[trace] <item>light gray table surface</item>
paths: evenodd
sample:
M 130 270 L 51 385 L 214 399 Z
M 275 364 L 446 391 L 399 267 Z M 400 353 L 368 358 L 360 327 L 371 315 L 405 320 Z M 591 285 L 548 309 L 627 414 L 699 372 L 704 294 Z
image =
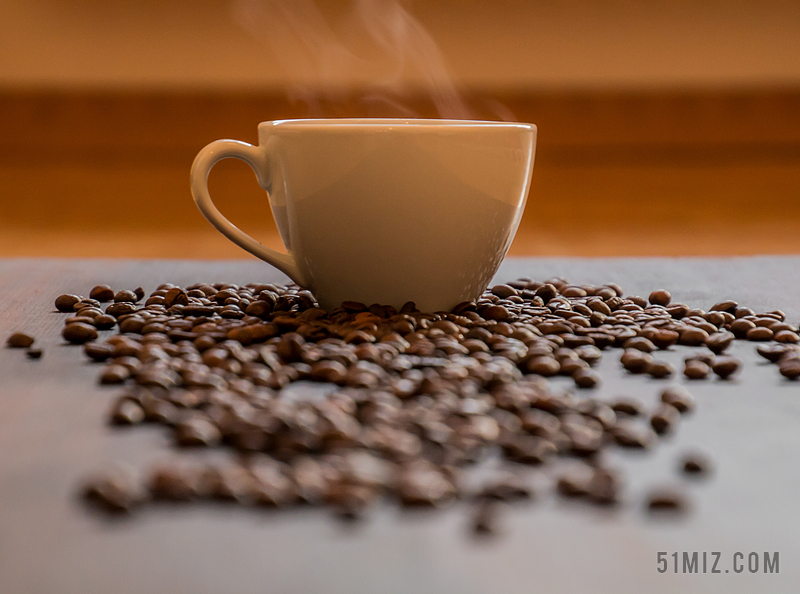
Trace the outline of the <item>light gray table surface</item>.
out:
M 85 361 L 80 349 L 63 345 L 58 335 L 62 317 L 53 311 L 53 299 L 63 292 L 84 293 L 100 282 L 120 288 L 144 287 L 149 293 L 161 282 L 280 282 L 286 277 L 257 261 L 166 261 L 16 259 L 0 261 L 0 332 L 3 338 L 16 329 L 32 333 L 45 352 L 41 361 L 28 360 L 22 351 L 0 348 L 0 593 L 275 593 L 433 593 L 750 592 L 800 592 L 800 382 L 788 382 L 756 355 L 754 344 L 737 341 L 732 350 L 746 365 L 734 382 L 710 381 L 690 383 L 699 405 L 673 435 L 646 454 L 611 451 L 611 462 L 626 472 L 625 504 L 609 512 L 563 502 L 553 495 L 548 477 L 534 473 L 534 484 L 540 487 L 535 502 L 510 508 L 502 518 L 503 533 L 494 539 L 472 538 L 465 504 L 430 513 L 409 513 L 385 504 L 365 521 L 350 527 L 315 509 L 271 512 L 220 505 L 148 508 L 128 520 L 110 521 L 85 509 L 75 493 L 85 476 L 119 459 L 141 468 L 171 453 L 167 436 L 159 427 L 109 429 L 104 420 L 113 390 L 96 385 L 97 367 Z M 781 308 L 795 325 L 800 319 L 800 256 L 718 259 L 506 259 L 496 277 L 499 282 L 523 276 L 544 279 L 557 275 L 576 283 L 618 282 L 630 294 L 646 295 L 655 288 L 668 288 L 676 300 L 704 308 L 729 297 L 760 312 Z M 600 369 L 604 384 L 594 392 L 601 398 L 630 394 L 653 403 L 664 382 L 623 374 L 616 351 L 606 351 Z M 643 512 L 642 499 L 649 487 L 664 484 L 682 485 L 692 503 L 690 513 L 676 519 L 654 519 Z M 720 552 L 719 574 L 693 574 L 673 573 L 671 553 Z M 687 481 L 675 470 L 680 454 L 697 447 L 711 454 L 716 470 L 707 480 Z M 763 574 L 763 552 L 779 554 L 779 574 Z M 677 346 L 663 357 L 679 365 L 689 348 Z M 668 552 L 669 573 L 657 572 L 657 553 Z M 759 573 L 748 572 L 749 553 L 760 555 Z M 744 553 L 743 573 L 734 573 L 734 554 Z M 690 384 L 681 377 L 670 382 Z

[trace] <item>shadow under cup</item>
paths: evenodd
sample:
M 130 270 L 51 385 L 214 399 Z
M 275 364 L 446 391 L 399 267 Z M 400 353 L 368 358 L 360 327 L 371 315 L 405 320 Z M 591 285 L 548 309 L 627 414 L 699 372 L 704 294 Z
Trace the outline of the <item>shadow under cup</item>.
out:
M 280 235 L 296 268 L 295 281 L 311 290 L 325 310 L 331 310 L 348 300 L 399 307 L 411 300 L 423 311 L 448 311 L 460 302 L 477 299 L 491 280 L 508 250 L 520 220 L 530 186 L 537 128 L 529 124 L 436 120 L 293 120 L 262 123 L 259 127 L 259 148 L 265 155 L 266 175 L 258 175 L 262 187 L 267 190 Z

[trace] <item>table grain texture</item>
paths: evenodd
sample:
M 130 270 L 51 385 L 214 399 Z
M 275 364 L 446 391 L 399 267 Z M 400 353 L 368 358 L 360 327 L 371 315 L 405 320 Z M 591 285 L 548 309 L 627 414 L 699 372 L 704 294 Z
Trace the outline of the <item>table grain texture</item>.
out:
M 389 505 L 379 506 L 366 522 L 350 525 L 337 521 L 325 510 L 309 509 L 275 512 L 222 505 L 154 506 L 124 520 L 110 520 L 83 506 L 76 493 L 84 477 L 118 460 L 142 468 L 167 456 L 197 456 L 171 450 L 167 434 L 159 427 L 111 429 L 104 420 L 114 389 L 96 385 L 97 365 L 86 362 L 80 348 L 63 345 L 59 332 L 63 317 L 54 311 L 53 298 L 64 292 L 86 294 L 93 285 L 106 282 L 116 288 L 144 287 L 149 294 L 160 282 L 282 282 L 287 278 L 265 264 L 249 260 L 221 261 L 0 259 L 0 327 L 3 339 L 14 330 L 32 333 L 45 354 L 40 361 L 28 360 L 23 351 L 0 348 L 0 593 L 192 593 L 526 593 L 715 593 L 800 591 L 800 382 L 788 382 L 758 356 L 752 343 L 736 342 L 731 351 L 746 363 L 742 373 L 733 381 L 710 380 L 689 385 L 699 401 L 697 410 L 648 454 L 610 451 L 609 461 L 626 473 L 625 503 L 616 510 L 600 510 L 557 500 L 545 472 L 535 471 L 536 501 L 509 509 L 502 519 L 503 533 L 498 538 L 476 539 L 470 534 L 468 509 L 463 503 L 432 513 L 406 512 Z M 577 283 L 619 282 L 628 294 L 646 295 L 655 288 L 668 288 L 676 300 L 707 309 L 721 299 L 734 299 L 760 312 L 781 308 L 794 325 L 800 320 L 800 256 L 711 259 L 506 259 L 497 276 L 498 282 L 525 276 L 542 279 L 558 275 Z M 654 404 L 659 389 L 670 383 L 689 384 L 681 377 L 667 382 L 624 375 L 618 363 L 619 351 L 606 351 L 600 366 L 604 384 L 593 393 L 603 398 L 629 394 Z M 670 520 L 648 517 L 641 504 L 648 489 L 660 484 L 682 484 L 693 503 L 688 515 Z M 657 553 L 720 551 L 719 574 L 682 574 L 657 572 Z M 716 469 L 709 479 L 688 481 L 675 469 L 681 454 L 697 447 L 712 454 Z M 763 574 L 763 552 L 779 552 L 779 574 Z M 690 349 L 676 346 L 663 356 L 676 366 Z M 750 574 L 746 562 L 751 551 L 760 554 L 759 573 Z M 744 573 L 733 572 L 733 554 L 744 553 Z

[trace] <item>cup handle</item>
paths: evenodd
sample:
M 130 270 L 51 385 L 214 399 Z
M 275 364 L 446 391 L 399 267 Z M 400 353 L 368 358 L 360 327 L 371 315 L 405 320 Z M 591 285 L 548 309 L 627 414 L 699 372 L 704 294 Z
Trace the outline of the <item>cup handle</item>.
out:
M 247 163 L 254 171 L 261 187 L 266 189 L 269 184 L 268 156 L 262 148 L 244 142 L 232 140 L 217 140 L 204 147 L 195 158 L 191 170 L 191 190 L 195 203 L 203 215 L 213 226 L 234 243 L 250 253 L 272 265 L 284 273 L 300 286 L 307 286 L 304 276 L 299 269 L 293 257 L 289 254 L 283 254 L 268 248 L 245 233 L 223 216 L 213 203 L 208 190 L 208 176 L 212 167 L 219 161 L 226 158 L 237 158 Z

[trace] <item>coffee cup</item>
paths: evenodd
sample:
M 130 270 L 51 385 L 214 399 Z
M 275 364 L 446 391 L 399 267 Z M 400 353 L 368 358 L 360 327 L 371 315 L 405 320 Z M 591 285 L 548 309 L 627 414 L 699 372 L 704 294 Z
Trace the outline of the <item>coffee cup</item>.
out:
M 453 120 L 399 119 L 308 119 L 269 121 L 259 124 L 257 146 L 234 140 L 217 140 L 204 147 L 195 158 L 191 172 L 191 188 L 196 205 L 211 224 L 237 245 L 282 271 L 299 285 L 312 291 L 323 309 L 332 310 L 346 300 L 399 307 L 411 300 L 423 311 L 448 311 L 462 301 L 475 300 L 488 285 L 506 254 L 517 229 L 527 199 L 533 167 L 537 129 L 533 124 Z M 224 158 L 239 158 L 251 166 L 261 187 L 267 191 L 270 206 L 287 253 L 271 250 L 236 227 L 217 210 L 209 194 L 207 179 L 213 164 Z

